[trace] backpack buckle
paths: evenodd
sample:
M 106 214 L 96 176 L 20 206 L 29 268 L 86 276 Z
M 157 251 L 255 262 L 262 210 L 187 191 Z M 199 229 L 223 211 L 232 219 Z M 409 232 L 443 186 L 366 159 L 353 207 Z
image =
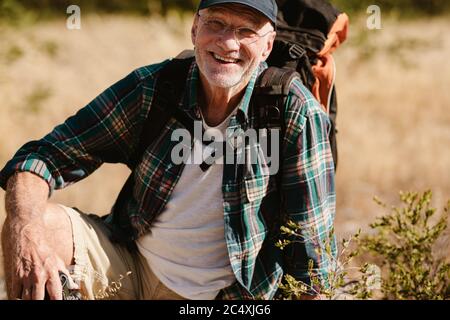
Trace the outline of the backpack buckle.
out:
M 293 44 L 289 47 L 288 52 L 290 57 L 295 60 L 301 59 L 305 54 L 306 56 L 306 51 L 304 48 L 297 44 Z
M 264 127 L 268 129 L 273 128 L 279 128 L 280 126 L 281 112 L 278 106 L 272 105 L 268 107 L 267 107 L 265 111 L 264 118 Z
M 280 119 L 280 115 L 281 115 L 280 109 L 276 106 L 270 106 L 266 111 L 266 115 L 267 119 L 271 120 L 275 119 L 276 120 Z

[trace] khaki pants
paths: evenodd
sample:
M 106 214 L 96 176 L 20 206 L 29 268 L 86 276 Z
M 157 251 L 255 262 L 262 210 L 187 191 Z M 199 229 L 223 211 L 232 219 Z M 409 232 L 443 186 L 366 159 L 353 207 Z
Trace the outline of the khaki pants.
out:
M 184 298 L 163 285 L 150 269 L 144 257 L 139 252 L 131 253 L 126 247 L 110 242 L 110 231 L 98 216 L 85 214 L 71 208 L 61 206 L 66 212 L 70 219 L 72 224 L 74 248 L 74 258 L 75 264 L 69 268 L 72 277 L 79 285 L 84 299 L 124 299 L 129 300 L 133 299 L 160 300 L 183 300 Z

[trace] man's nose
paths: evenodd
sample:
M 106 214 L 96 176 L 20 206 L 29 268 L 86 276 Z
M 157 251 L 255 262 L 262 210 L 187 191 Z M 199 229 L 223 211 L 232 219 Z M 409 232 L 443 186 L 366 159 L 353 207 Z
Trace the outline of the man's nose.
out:
M 223 31 L 222 35 L 218 38 L 218 45 L 227 50 L 228 51 L 235 50 L 239 50 L 240 46 L 240 44 L 236 36 L 235 31 L 234 29 L 228 29 Z

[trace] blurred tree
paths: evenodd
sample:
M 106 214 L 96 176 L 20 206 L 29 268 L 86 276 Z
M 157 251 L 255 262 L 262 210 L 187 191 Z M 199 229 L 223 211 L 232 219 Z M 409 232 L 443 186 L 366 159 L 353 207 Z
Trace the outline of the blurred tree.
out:
M 149 13 L 150 8 L 160 8 L 161 12 L 165 13 L 170 9 L 194 10 L 199 1 L 197 0 L 135 0 L 131 1 L 125 0 L 0 0 L 0 8 L 18 7 L 21 6 L 27 9 L 32 10 L 57 11 L 65 10 L 69 5 L 74 4 L 80 6 L 81 9 L 87 11 L 114 12 L 122 11 L 127 12 L 140 13 L 144 14 Z
M 350 12 L 358 12 L 362 13 L 366 11 L 367 7 L 371 5 L 378 5 L 384 13 L 389 13 L 394 11 L 405 14 L 424 14 L 428 15 L 446 12 L 450 9 L 450 1 L 446 0 L 374 0 L 329 0 L 343 11 Z
M 11 18 L 15 19 L 18 15 L 22 15 L 24 11 L 33 12 L 42 16 L 49 13 L 59 13 L 64 12 L 69 5 L 74 4 L 79 6 L 85 12 L 126 12 L 145 15 L 151 13 L 156 13 L 165 14 L 170 10 L 195 10 L 200 0 L 135 0 L 131 1 L 125 0 L 0 0 L 0 18 Z M 383 13 L 388 13 L 394 11 L 404 14 L 423 14 L 427 15 L 443 13 L 444 11 L 448 12 L 450 8 L 450 1 L 446 0 L 343 0 L 329 0 L 342 10 L 351 13 L 365 13 L 368 6 L 374 4 L 380 6 Z

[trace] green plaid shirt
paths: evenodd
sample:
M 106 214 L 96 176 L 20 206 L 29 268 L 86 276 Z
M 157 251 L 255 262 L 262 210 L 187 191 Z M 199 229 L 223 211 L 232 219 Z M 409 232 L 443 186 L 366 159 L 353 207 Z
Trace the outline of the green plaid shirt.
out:
M 287 273 L 309 284 L 308 263 L 311 258 L 314 262 L 314 271 L 324 279 L 335 259 L 318 248 L 328 239 L 333 226 L 335 211 L 334 167 L 328 136 L 330 125 L 328 118 L 312 95 L 301 83 L 293 82 L 285 111 L 285 132 L 281 148 L 283 163 L 280 189 L 273 176 L 266 174 L 261 162 L 247 170 L 238 165 L 224 165 L 223 180 L 222 184 L 225 232 L 225 239 L 228 248 L 231 266 L 237 279 L 236 284 L 221 291 L 220 299 L 273 299 L 283 275 Z M 14 171 L 27 171 L 37 174 L 48 182 L 51 191 L 63 188 L 88 176 L 103 163 L 122 163 L 131 167 L 131 157 L 136 151 L 141 131 L 155 95 L 158 73 L 168 61 L 139 68 L 106 90 L 95 99 L 40 140 L 30 142 L 21 147 L 0 173 L 0 184 L 4 189 L 8 178 Z M 138 238 L 147 232 L 155 218 L 163 211 L 182 172 L 184 166 L 173 164 L 170 157 L 172 148 L 178 141 L 171 141 L 171 134 L 175 129 L 184 127 L 176 120 L 172 118 L 166 125 L 160 137 L 149 146 L 139 163 L 132 169 L 135 185 L 126 205 L 130 223 L 133 229 L 133 238 Z M 297 241 L 282 251 L 274 245 L 278 237 L 273 227 L 280 210 L 280 195 L 284 199 L 282 211 L 287 218 L 302 225 L 302 241 Z M 192 119 L 200 119 L 197 101 L 197 89 L 199 85 L 199 69 L 194 61 L 187 77 L 186 89 L 180 106 Z M 253 76 L 238 107 L 238 111 L 230 120 L 228 130 L 240 128 L 249 123 L 249 103 L 257 76 L 268 66 L 263 62 Z M 335 255 L 335 244 L 333 235 L 333 255 Z

